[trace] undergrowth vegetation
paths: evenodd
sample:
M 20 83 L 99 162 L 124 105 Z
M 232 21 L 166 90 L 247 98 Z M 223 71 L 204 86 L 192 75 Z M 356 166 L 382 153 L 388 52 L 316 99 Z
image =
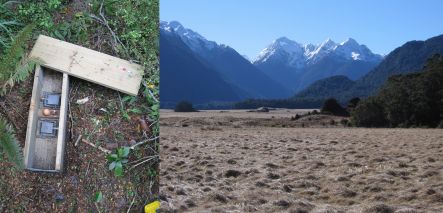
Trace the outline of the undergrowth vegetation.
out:
M 14 134 L 14 130 L 13 130 L 12 126 L 9 125 L 5 119 L 0 116 L 0 160 L 4 157 L 1 155 L 5 154 L 8 160 L 9 161 L 14 164 L 15 167 L 21 169 L 23 166 L 22 152 L 20 147 Z
M 8 1 L 0 0 L 0 100 L 8 94 L 13 86 L 26 79 L 30 78 L 30 74 L 36 65 L 44 62 L 27 59 L 30 50 L 40 34 L 45 35 L 92 49 L 124 59 L 143 66 L 143 78 L 141 88 L 138 96 L 128 96 L 118 93 L 117 99 L 108 103 L 117 103 L 115 107 L 116 111 L 108 114 L 120 114 L 123 120 L 127 122 L 134 120 L 146 120 L 147 122 L 141 125 L 144 133 L 141 142 L 131 148 L 129 153 L 129 147 L 120 148 L 125 151 L 122 156 L 112 160 L 108 166 L 114 170 L 114 174 L 137 182 L 134 187 L 146 187 L 138 191 L 144 193 L 140 199 L 146 203 L 157 195 L 151 191 L 155 181 L 158 177 L 158 171 L 159 99 L 159 30 L 159 0 L 94 0 L 78 1 L 56 0 L 28 1 Z M 2 139 L 0 146 L 0 151 L 6 152 L 6 156 L 0 156 L 0 161 L 5 159 L 12 162 L 17 166 L 22 165 L 21 159 L 22 153 L 14 136 L 13 129 L 7 125 L 9 118 L 2 109 L 0 113 L 5 119 L 0 121 L 0 131 Z M 131 172 L 123 171 L 128 160 L 136 162 L 136 166 L 131 167 Z M 112 121 L 100 121 L 104 128 Z M 104 157 L 103 164 L 107 163 Z

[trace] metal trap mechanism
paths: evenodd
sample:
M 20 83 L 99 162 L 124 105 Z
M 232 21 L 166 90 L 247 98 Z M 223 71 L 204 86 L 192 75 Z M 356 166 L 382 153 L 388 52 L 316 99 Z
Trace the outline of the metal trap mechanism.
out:
M 38 136 L 43 137 L 55 137 L 57 136 L 58 124 L 57 120 L 45 120 L 41 119 L 38 123 Z
M 44 94 L 46 95 L 42 98 L 43 106 L 46 107 L 54 109 L 56 109 L 60 108 L 60 106 L 61 94 L 47 93 L 49 94 Z

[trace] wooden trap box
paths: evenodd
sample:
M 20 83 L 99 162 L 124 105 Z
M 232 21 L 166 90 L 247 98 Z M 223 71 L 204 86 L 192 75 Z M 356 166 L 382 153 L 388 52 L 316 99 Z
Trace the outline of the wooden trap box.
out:
M 29 113 L 24 155 L 24 160 L 25 168 L 36 171 L 43 171 L 54 172 L 61 171 L 63 166 L 64 151 L 66 130 L 67 106 L 69 88 L 69 75 L 54 71 L 43 67 L 37 66 L 35 72 L 33 89 Z
M 25 168 L 32 171 L 59 172 L 63 170 L 63 165 L 67 120 L 67 108 L 69 93 L 69 77 L 70 75 L 131 95 L 137 95 L 141 83 L 143 72 L 142 66 L 108 55 L 66 42 L 40 35 L 30 54 L 30 58 L 37 58 L 42 61 L 42 65 L 36 67 L 35 72 L 33 90 L 30 105 L 24 153 L 24 160 Z

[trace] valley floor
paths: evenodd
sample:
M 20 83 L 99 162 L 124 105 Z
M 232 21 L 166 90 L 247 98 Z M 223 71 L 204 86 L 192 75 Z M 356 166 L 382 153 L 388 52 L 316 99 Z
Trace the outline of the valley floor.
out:
M 162 208 L 169 212 L 253 212 L 443 212 L 443 129 L 383 129 L 349 128 L 338 126 L 313 125 L 315 118 L 293 121 L 289 118 L 295 115 L 296 111 L 287 111 L 286 116 L 278 115 L 274 111 L 262 114 L 243 112 L 231 112 L 209 111 L 188 114 L 161 111 L 161 188 Z M 303 128 L 299 125 L 303 120 L 307 121 Z M 340 119 L 332 117 L 322 120 Z M 283 122 L 285 127 L 277 125 Z

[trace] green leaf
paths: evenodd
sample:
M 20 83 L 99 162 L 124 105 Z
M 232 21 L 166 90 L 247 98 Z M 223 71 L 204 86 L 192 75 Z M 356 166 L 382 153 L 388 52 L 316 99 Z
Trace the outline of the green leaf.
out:
M 131 112 L 137 114 L 142 114 L 142 111 L 138 108 L 133 108 L 129 110 Z
M 123 153 L 122 157 L 126 158 L 129 154 L 130 150 L 130 148 L 128 147 L 123 147 Z
M 109 166 L 109 170 L 113 170 L 115 168 L 116 164 L 115 160 L 114 162 L 112 162 Z
M 103 200 L 103 196 L 102 192 L 96 192 L 95 195 L 95 202 L 101 202 Z
M 120 158 L 123 157 L 124 152 L 123 148 L 118 148 L 117 150 L 117 154 Z
M 131 100 L 132 98 L 132 96 L 126 96 L 122 98 L 122 102 L 127 102 Z
M 58 39 L 63 40 L 64 40 L 64 36 L 57 30 L 56 31 L 55 29 L 54 34 Z
M 107 160 L 110 161 L 116 161 L 118 158 L 117 154 L 110 154 L 107 156 Z
M 117 161 L 115 166 L 114 173 L 115 176 L 119 177 L 123 176 L 123 167 L 121 162 L 119 161 Z

